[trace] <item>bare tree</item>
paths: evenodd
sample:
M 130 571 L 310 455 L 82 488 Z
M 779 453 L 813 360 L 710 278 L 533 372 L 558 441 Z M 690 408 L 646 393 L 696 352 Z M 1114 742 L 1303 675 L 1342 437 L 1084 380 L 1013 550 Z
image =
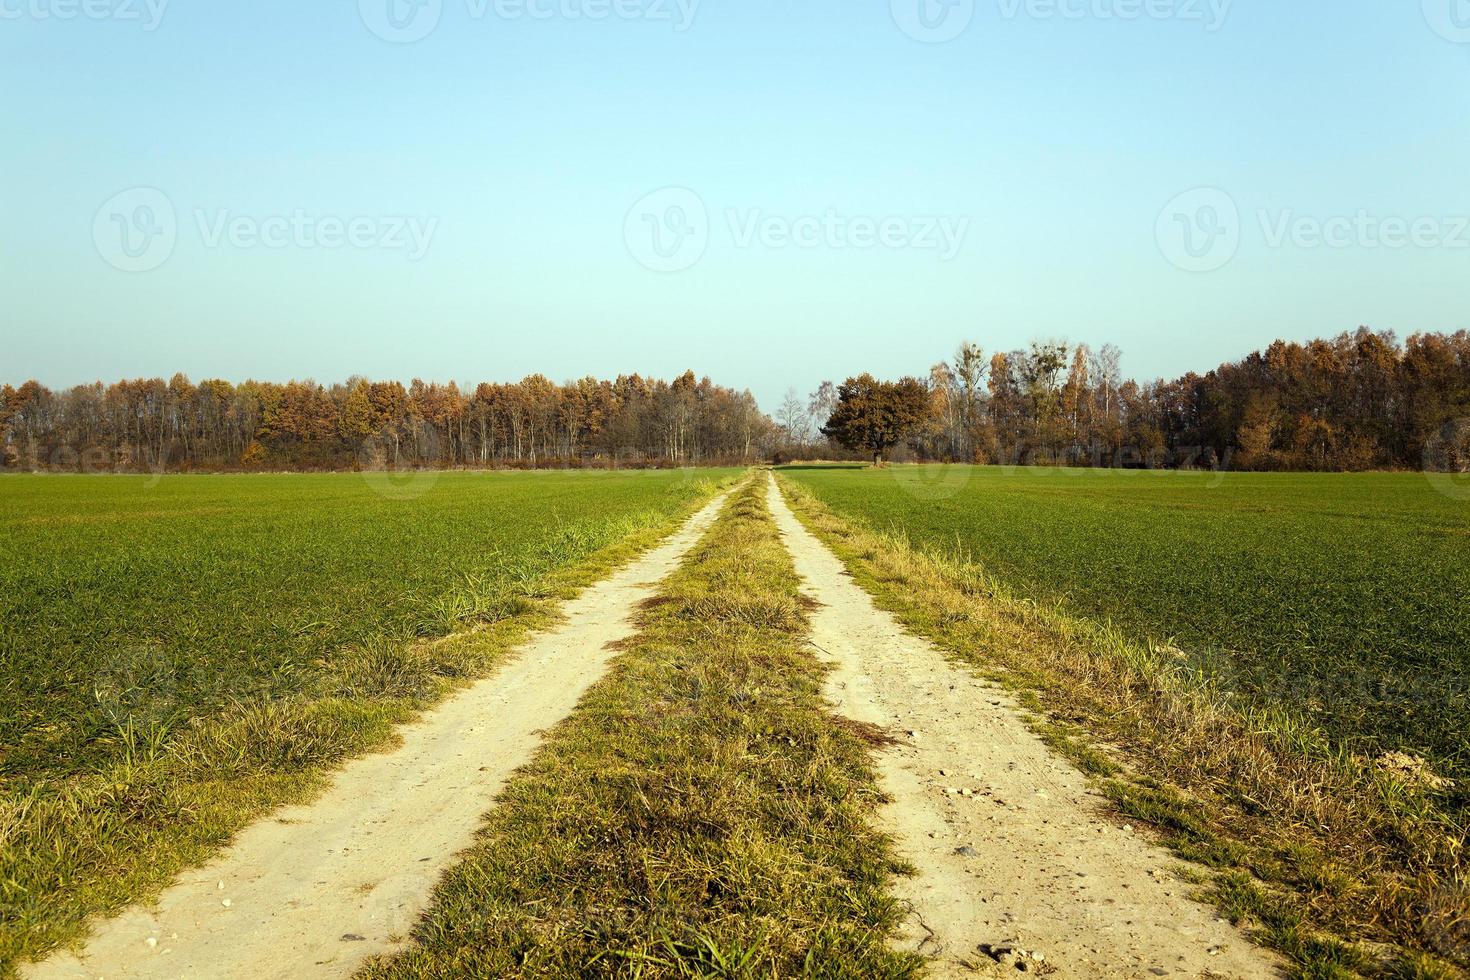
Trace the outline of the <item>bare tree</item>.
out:
M 781 429 L 788 444 L 795 446 L 805 446 L 810 442 L 811 430 L 811 417 L 802 402 L 795 388 L 789 388 L 777 413 L 776 420 Z
M 1113 416 L 1117 399 L 1118 388 L 1121 383 L 1121 350 L 1113 344 L 1105 344 L 1092 355 L 1090 372 L 1102 414 L 1106 419 Z
M 809 415 L 819 430 L 827 425 L 838 405 L 838 394 L 837 387 L 832 381 L 824 381 L 810 397 L 808 408 Z
M 976 433 L 985 414 L 984 395 L 984 381 L 990 367 L 983 349 L 978 345 L 967 341 L 962 343 L 956 353 L 952 373 L 955 389 L 959 430 L 959 452 L 967 461 L 974 458 Z

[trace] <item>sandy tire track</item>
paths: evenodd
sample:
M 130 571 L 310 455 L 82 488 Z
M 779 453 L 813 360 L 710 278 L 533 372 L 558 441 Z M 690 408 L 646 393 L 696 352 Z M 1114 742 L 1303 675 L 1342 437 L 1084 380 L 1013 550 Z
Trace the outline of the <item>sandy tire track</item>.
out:
M 912 909 L 903 942 L 932 958 L 932 976 L 1017 975 L 1017 965 L 999 963 L 979 947 L 1012 944 L 1045 957 L 1022 961 L 1026 969 L 1062 977 L 1278 977 L 1276 962 L 1208 908 L 1187 898 L 1190 887 L 1170 872 L 1181 864 L 1166 852 L 1099 815 L 1104 801 L 1089 790 L 1083 775 L 1053 753 L 1026 727 L 1013 700 L 1004 691 L 951 664 L 936 647 L 909 634 L 852 579 L 838 558 L 796 519 L 772 479 L 768 502 L 809 597 L 821 604 L 812 614 L 813 644 L 836 664 L 827 693 L 845 716 L 884 727 L 903 742 L 876 754 L 884 788 L 894 801 L 881 813 L 884 826 L 919 873 L 898 883 L 896 890 Z
M 668 540 L 564 605 L 564 624 L 531 638 L 498 672 L 459 693 L 415 723 L 401 728 L 402 745 L 387 753 L 352 760 L 336 774 L 327 792 L 311 804 L 280 809 L 242 831 L 232 846 L 205 867 L 186 871 L 152 908 L 136 907 L 97 925 L 80 956 L 68 951 L 21 972 L 33 980 L 85 978 L 292 978 L 349 976 L 371 956 L 392 952 L 406 938 L 441 874 L 468 845 L 507 778 L 531 757 L 545 730 L 565 718 L 604 672 L 614 654 L 608 646 L 633 634 L 632 613 L 681 562 L 715 519 L 728 493 L 714 499 Z

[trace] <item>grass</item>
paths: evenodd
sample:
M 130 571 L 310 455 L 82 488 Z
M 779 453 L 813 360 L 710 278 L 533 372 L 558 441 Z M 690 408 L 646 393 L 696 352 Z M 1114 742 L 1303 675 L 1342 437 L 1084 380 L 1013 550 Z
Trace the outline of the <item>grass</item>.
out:
M 445 877 L 408 950 L 363 972 L 364 980 L 434 976 L 559 977 L 903 977 L 915 974 L 922 961 L 887 946 L 901 912 L 883 886 L 899 870 L 887 841 L 869 826 L 880 797 L 862 732 L 828 715 L 821 691 L 825 672 L 805 644 L 807 625 L 795 575 L 762 499 L 763 481 L 745 487 L 688 561 L 641 612 L 639 633 L 625 644 L 609 675 L 588 693 L 574 715 L 552 730 L 537 757 L 506 787 L 472 851 Z
M 1040 600 L 1013 586 L 953 546 L 925 545 L 828 508 L 801 475 L 782 479 L 800 518 L 836 551 L 859 582 L 906 625 L 978 671 L 1018 692 L 1044 739 L 1095 779 L 1121 819 L 1149 824 L 1174 851 L 1207 867 L 1201 893 L 1234 920 L 1253 926 L 1253 936 L 1290 958 L 1296 977 L 1454 977 L 1470 966 L 1470 879 L 1465 860 L 1467 830 L 1461 811 L 1448 809 L 1444 795 L 1345 750 L 1307 719 L 1283 706 L 1240 697 L 1171 648 L 1140 642 L 1132 633 L 1077 615 L 1073 604 Z M 887 477 L 860 475 L 879 496 Z
M 1367 754 L 1399 749 L 1431 759 L 1433 766 L 1461 783 L 1460 805 L 1470 806 L 1470 506 L 1437 492 L 1423 476 L 1411 474 L 1221 474 L 919 466 L 857 471 L 807 470 L 787 474 L 837 513 L 876 529 L 899 531 L 920 549 L 972 562 L 1039 603 L 1063 602 L 1068 613 L 1110 624 L 1140 643 L 1175 646 L 1222 684 L 1265 705 L 1285 705 L 1336 743 Z
M 275 805 L 309 797 L 332 766 L 352 755 L 391 744 L 393 727 L 492 665 L 530 630 L 553 622 L 557 603 L 662 537 L 736 471 L 704 473 L 443 474 L 406 488 L 351 475 L 216 477 L 8 477 L 0 480 L 0 913 L 0 974 L 79 935 L 85 919 L 156 893 L 183 867 L 202 860 L 246 823 Z

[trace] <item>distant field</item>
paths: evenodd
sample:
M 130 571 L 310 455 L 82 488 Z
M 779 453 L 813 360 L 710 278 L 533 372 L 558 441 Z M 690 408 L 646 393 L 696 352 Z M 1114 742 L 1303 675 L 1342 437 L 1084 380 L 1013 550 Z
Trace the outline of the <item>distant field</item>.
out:
M 1470 504 L 1440 494 L 1420 475 L 1223 474 L 1034 470 L 967 467 L 895 467 L 888 470 L 790 468 L 785 474 L 806 486 L 838 513 L 880 529 L 902 528 L 918 546 L 967 555 L 1025 595 L 1064 599 L 1073 613 L 1114 622 L 1136 637 L 1169 640 L 1231 674 L 1241 689 L 1306 710 L 1333 737 L 1426 752 L 1466 776 L 1470 760 Z

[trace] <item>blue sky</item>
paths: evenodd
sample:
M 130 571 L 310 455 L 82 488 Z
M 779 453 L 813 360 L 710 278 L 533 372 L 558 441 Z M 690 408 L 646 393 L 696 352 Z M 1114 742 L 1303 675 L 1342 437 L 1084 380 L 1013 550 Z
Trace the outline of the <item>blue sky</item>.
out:
M 921 372 L 967 338 L 997 350 L 1052 336 L 1121 346 L 1127 373 L 1143 378 L 1211 368 L 1280 336 L 1303 339 L 1365 325 L 1408 332 L 1469 328 L 1470 0 L 973 0 L 488 0 L 252 0 L 0 0 L 0 288 L 0 381 L 35 377 L 51 385 L 184 371 L 194 377 L 339 380 L 351 374 L 466 381 L 696 371 L 753 391 L 771 411 L 784 391 L 867 369 L 885 375 Z

